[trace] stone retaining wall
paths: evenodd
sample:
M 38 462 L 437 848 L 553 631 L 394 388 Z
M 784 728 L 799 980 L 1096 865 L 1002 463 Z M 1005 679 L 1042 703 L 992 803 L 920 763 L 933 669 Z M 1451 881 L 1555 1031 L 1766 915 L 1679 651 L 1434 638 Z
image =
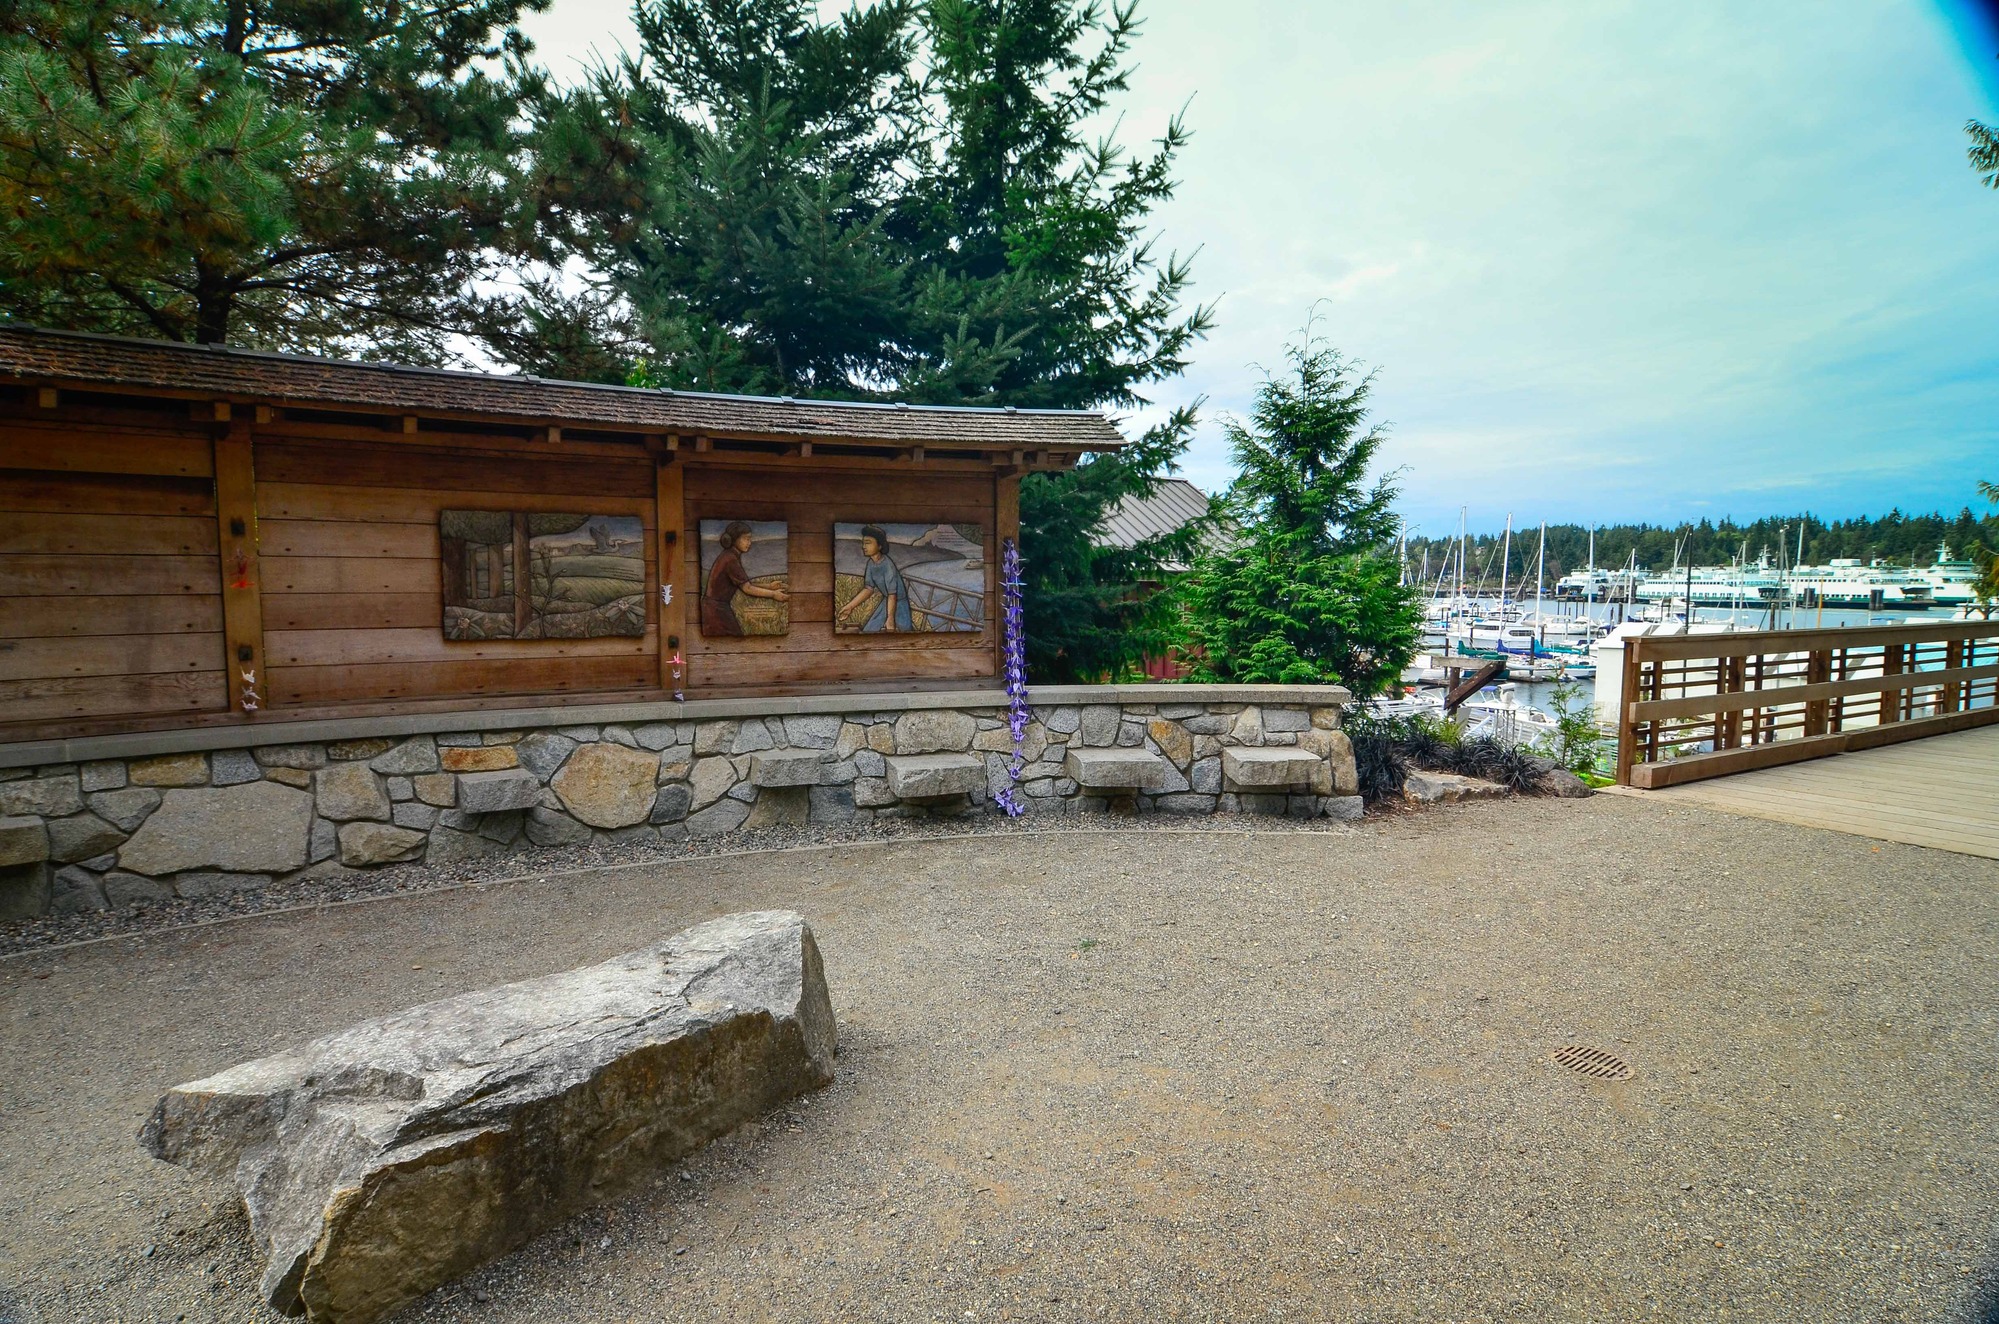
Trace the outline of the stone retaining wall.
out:
M 66 742 L 67 763 L 26 763 L 48 749 L 0 748 L 0 918 L 96 909 L 252 887 L 301 874 L 423 860 L 441 865 L 523 849 L 608 841 L 669 841 L 765 825 L 850 822 L 906 814 L 995 813 L 1013 749 L 1002 695 L 980 692 L 648 705 L 300 724 L 259 733 L 275 742 L 242 747 L 243 733 L 185 731 Z M 1335 687 L 1156 686 L 1037 689 L 1019 791 L 1031 813 L 1056 814 L 1108 809 L 1194 814 L 1235 811 L 1349 818 L 1360 815 L 1352 751 L 1338 724 L 1347 693 Z M 551 724 L 555 715 L 626 719 Z

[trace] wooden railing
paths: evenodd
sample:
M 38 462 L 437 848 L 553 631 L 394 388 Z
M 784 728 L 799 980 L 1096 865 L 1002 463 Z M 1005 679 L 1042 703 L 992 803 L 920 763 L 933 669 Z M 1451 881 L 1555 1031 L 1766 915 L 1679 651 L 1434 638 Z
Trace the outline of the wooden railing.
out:
M 1628 638 L 1625 646 L 1619 704 L 1616 779 L 1620 785 L 1655 788 L 1930 736 L 1999 722 L 1999 620 L 1831 629 L 1816 629 Z

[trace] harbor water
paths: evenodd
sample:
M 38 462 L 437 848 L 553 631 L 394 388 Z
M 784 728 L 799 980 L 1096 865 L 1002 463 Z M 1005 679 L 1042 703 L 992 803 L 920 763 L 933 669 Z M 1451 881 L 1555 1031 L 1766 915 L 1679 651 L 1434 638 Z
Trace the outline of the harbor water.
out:
M 1780 607 L 1773 613 L 1768 607 L 1746 608 L 1697 606 L 1696 625 L 1731 625 L 1740 630 L 1837 628 L 1942 620 L 1947 613 L 1936 611 L 1924 613 L 1823 607 Z M 1530 616 L 1587 619 L 1613 626 L 1627 620 L 1639 619 L 1648 604 L 1592 603 L 1550 598 L 1530 599 L 1509 600 L 1509 608 Z M 1516 702 L 1541 712 L 1552 713 L 1562 683 L 1549 681 L 1512 681 Z M 1594 705 L 1594 678 L 1566 682 L 1584 704 Z M 1489 604 L 1496 611 L 1498 603 Z

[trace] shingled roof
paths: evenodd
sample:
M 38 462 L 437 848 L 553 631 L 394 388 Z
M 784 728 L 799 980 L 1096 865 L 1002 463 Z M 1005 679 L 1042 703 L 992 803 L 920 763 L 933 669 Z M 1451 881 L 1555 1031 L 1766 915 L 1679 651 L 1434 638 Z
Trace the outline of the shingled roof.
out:
M 394 412 L 632 432 L 726 437 L 824 439 L 1028 449 L 1109 450 L 1124 444 L 1112 420 L 1097 412 L 836 402 L 670 391 L 322 358 L 283 353 L 0 326 L 0 380 L 39 386 L 310 408 Z

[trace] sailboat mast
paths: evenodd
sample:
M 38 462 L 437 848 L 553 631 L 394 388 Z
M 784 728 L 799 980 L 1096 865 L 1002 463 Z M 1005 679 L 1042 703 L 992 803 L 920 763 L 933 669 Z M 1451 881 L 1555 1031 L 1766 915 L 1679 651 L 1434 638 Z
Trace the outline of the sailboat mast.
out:
M 1537 639 L 1544 644 L 1546 624 L 1543 606 L 1543 596 L 1545 561 L 1545 536 L 1546 526 L 1544 520 L 1540 527 L 1539 545 L 1537 555 L 1536 590 L 1534 611 L 1536 623 Z
M 1458 547 L 1457 569 L 1454 596 L 1456 600 L 1462 602 L 1464 590 L 1466 530 L 1468 507 L 1461 505 L 1460 522 L 1460 537 Z
M 1587 605 L 1594 602 L 1595 585 L 1594 576 L 1595 565 L 1594 558 L 1594 544 L 1596 528 L 1592 525 L 1589 532 L 1588 555 L 1588 575 L 1585 586 L 1585 615 L 1588 615 Z
M 1539 544 L 1537 552 L 1536 593 L 1536 609 L 1538 613 L 1543 594 L 1545 562 L 1545 536 L 1546 528 L 1544 520 L 1540 527 Z
M 1502 556 L 1501 581 L 1499 592 L 1499 605 L 1502 616 L 1506 607 L 1507 595 L 1508 573 L 1510 560 L 1511 512 L 1507 516 Z

